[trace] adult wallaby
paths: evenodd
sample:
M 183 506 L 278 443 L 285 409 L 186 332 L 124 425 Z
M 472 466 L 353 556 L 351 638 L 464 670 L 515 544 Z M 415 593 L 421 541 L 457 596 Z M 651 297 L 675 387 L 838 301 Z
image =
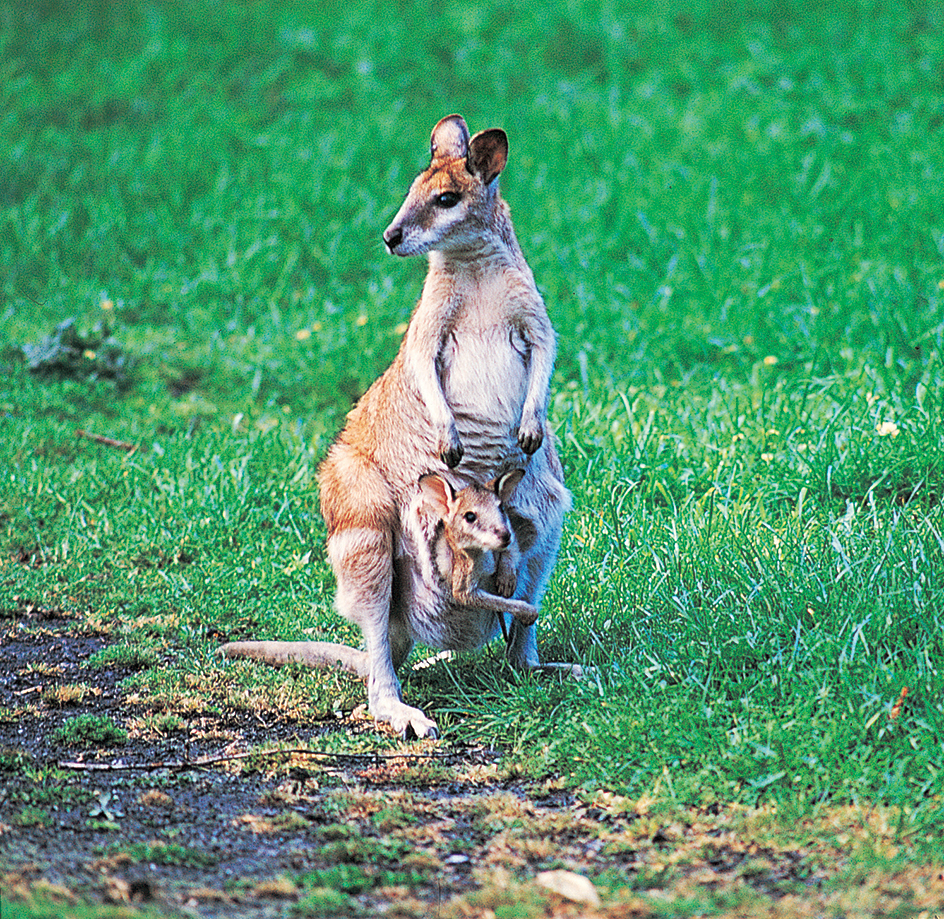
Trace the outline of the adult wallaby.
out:
M 509 156 L 506 134 L 496 127 L 470 137 L 465 121 L 457 114 L 444 117 L 431 132 L 431 164 L 415 179 L 402 206 L 383 235 L 389 252 L 400 256 L 429 254 L 429 269 L 421 296 L 394 362 L 357 403 L 319 470 L 321 507 L 328 531 L 328 556 L 337 577 L 336 607 L 363 631 L 366 653 L 330 643 L 239 642 L 223 648 L 229 656 L 251 656 L 277 665 L 291 659 L 322 668 L 337 663 L 367 677 L 370 714 L 407 735 L 435 736 L 437 725 L 420 710 L 404 704 L 396 672 L 417 639 L 426 640 L 407 574 L 416 563 L 417 540 L 402 523 L 419 493 L 419 477 L 430 472 L 444 477 L 455 488 L 493 480 L 518 467 L 526 470 L 506 509 L 521 552 L 514 598 L 538 608 L 556 557 L 564 515 L 571 503 L 546 417 L 549 381 L 555 354 L 555 335 L 514 233 L 508 207 L 499 193 L 498 180 Z M 534 626 L 512 621 L 506 653 L 513 666 L 540 667 Z

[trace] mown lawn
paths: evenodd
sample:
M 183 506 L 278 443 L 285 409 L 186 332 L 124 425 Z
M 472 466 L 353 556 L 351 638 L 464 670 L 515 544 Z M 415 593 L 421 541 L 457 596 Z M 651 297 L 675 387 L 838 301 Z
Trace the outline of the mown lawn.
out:
M 0 627 L 10 638 L 62 616 L 71 630 L 108 636 L 114 659 L 144 661 L 124 685 L 128 701 L 183 720 L 198 712 L 248 711 L 313 725 L 364 702 L 363 687 L 341 677 L 224 663 L 214 651 L 225 639 L 333 637 L 356 643 L 357 633 L 335 615 L 313 473 L 349 407 L 393 357 L 421 287 L 424 263 L 387 257 L 380 235 L 427 155 L 428 130 L 445 113 L 461 111 L 473 130 L 500 124 L 512 143 L 502 189 L 560 339 L 551 410 L 574 503 L 539 626 L 542 656 L 595 665 L 598 679 L 581 683 L 515 677 L 494 648 L 406 676 L 406 693 L 445 728 L 440 747 L 495 745 L 506 771 L 593 800 L 612 793 L 673 814 L 756 807 L 791 824 L 857 808 L 889 814 L 875 870 L 940 865 L 944 768 L 944 462 L 941 391 L 944 331 L 944 9 L 934 2 L 590 2 L 492 5 L 484 2 L 199 3 L 8 3 L 0 13 Z M 339 732 L 325 742 L 342 751 L 400 748 L 392 738 Z M 46 699 L 25 698 L 0 710 L 6 722 Z

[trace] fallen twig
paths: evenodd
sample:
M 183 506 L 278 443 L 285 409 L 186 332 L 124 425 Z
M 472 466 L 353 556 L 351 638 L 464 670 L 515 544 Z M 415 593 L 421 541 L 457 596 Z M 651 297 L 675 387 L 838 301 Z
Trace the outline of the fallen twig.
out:
M 75 434 L 79 437 L 83 437 L 92 440 L 97 443 L 130 452 L 136 449 L 138 445 L 128 442 L 119 440 L 102 435 L 86 431 L 82 429 L 76 429 Z
M 59 768 L 83 771 L 107 772 L 112 771 L 154 771 L 164 769 L 175 771 L 204 768 L 228 762 L 256 758 L 265 758 L 283 755 L 301 756 L 359 763 L 379 763 L 392 761 L 455 760 L 464 758 L 467 754 L 456 752 L 396 753 L 391 754 L 369 753 L 336 753 L 299 748 L 273 748 L 263 750 L 203 757 L 192 760 L 160 761 L 141 763 L 110 762 L 106 763 L 59 761 Z M 475 752 L 494 754 L 490 751 L 480 750 Z

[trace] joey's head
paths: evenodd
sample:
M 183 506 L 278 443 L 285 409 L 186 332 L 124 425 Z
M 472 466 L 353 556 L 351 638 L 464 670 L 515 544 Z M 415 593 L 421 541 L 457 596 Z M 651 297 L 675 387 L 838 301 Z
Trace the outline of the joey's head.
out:
M 473 483 L 456 492 L 443 476 L 429 474 L 421 477 L 419 484 L 428 508 L 442 519 L 447 542 L 456 550 L 466 552 L 500 551 L 509 547 L 512 535 L 502 502 L 509 497 L 525 472 L 516 470 L 486 485 Z
M 382 236 L 390 253 L 403 256 L 421 254 L 432 251 L 451 252 L 476 251 L 488 245 L 489 236 L 498 233 L 495 216 L 499 199 L 498 178 L 508 159 L 508 142 L 505 132 L 497 128 L 485 130 L 471 137 L 464 119 L 458 115 L 449 115 L 439 121 L 431 133 L 431 163 L 414 181 L 401 207 Z

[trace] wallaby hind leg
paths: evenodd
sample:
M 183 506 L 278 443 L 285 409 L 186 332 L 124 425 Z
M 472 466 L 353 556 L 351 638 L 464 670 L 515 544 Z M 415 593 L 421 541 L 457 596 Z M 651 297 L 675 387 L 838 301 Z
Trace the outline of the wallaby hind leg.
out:
M 570 495 L 563 483 L 563 477 L 555 446 L 553 433 L 548 429 L 542 447 L 534 457 L 525 476 L 514 495 L 514 506 L 508 509 L 508 516 L 521 552 L 514 597 L 539 608 L 556 562 L 563 526 L 564 515 L 571 505 Z M 514 620 L 511 625 L 506 655 L 512 665 L 520 669 L 568 669 L 575 665 L 541 665 L 537 645 L 535 625 Z
M 588 673 L 588 669 L 578 664 L 555 662 L 541 663 L 537 646 L 535 625 L 524 620 L 514 619 L 511 623 L 506 650 L 506 657 L 512 665 L 518 669 L 537 670 L 567 674 L 577 679 L 583 679 Z M 526 558 L 526 562 L 519 571 L 519 586 L 523 581 L 527 587 L 538 592 L 538 602 L 546 587 L 550 572 L 538 564 L 542 554 L 536 554 Z M 556 557 L 556 544 L 550 558 Z M 553 532 L 545 534 L 548 539 L 553 538 Z
M 254 658 L 276 666 L 291 662 L 327 669 L 340 664 L 342 668 L 367 679 L 369 710 L 376 720 L 390 723 L 398 732 L 423 737 L 436 735 L 436 724 L 421 711 L 404 704 L 395 671 L 408 655 L 413 644 L 401 612 L 391 610 L 395 527 L 399 526 L 395 504 L 389 488 L 375 464 L 341 440 L 332 447 L 319 472 L 323 516 L 328 527 L 328 555 L 337 579 L 336 607 L 343 616 L 362 630 L 366 651 L 326 642 L 234 642 L 222 647 L 226 656 Z
M 398 733 L 420 737 L 437 736 L 436 724 L 419 709 L 406 705 L 402 700 L 402 691 L 394 666 L 394 645 L 400 657 L 409 652 L 409 644 L 398 621 L 391 623 L 390 615 L 392 572 L 392 548 L 383 533 L 361 533 L 360 549 L 356 552 L 346 556 L 338 554 L 332 545 L 336 540 L 329 537 L 329 551 L 338 579 L 336 603 L 339 611 L 360 627 L 364 637 L 368 662 L 368 701 L 370 714 L 379 721 L 390 723 Z M 374 548 L 369 562 L 364 558 L 369 544 Z
M 392 611 L 394 574 L 395 530 L 400 524 L 388 485 L 374 464 L 346 444 L 335 443 L 320 471 L 322 513 L 328 526 L 328 556 L 337 579 L 336 605 L 338 612 L 362 630 L 366 649 L 369 711 L 376 720 L 390 723 L 401 735 L 436 736 L 436 724 L 420 710 L 405 704 L 395 670 L 409 652 L 411 643 L 402 618 Z
M 454 593 L 454 601 L 462 606 L 474 609 L 486 609 L 504 615 L 510 615 L 520 622 L 528 625 L 532 624 L 538 619 L 538 612 L 536 608 L 525 602 L 506 598 L 481 590 L 475 590 L 458 592 Z
M 537 647 L 536 627 L 525 620 L 514 619 L 511 624 L 506 651 L 506 657 L 513 666 L 519 669 L 539 670 L 570 674 L 577 679 L 584 678 L 587 669 L 577 664 L 555 662 L 541 663 Z M 550 572 L 539 564 L 542 555 L 536 554 L 526 558 L 519 572 L 519 593 L 529 589 L 537 593 L 537 599 L 532 602 L 539 603 L 547 584 Z M 547 538 L 553 537 L 553 533 L 548 533 Z M 551 562 L 556 554 L 556 545 Z

